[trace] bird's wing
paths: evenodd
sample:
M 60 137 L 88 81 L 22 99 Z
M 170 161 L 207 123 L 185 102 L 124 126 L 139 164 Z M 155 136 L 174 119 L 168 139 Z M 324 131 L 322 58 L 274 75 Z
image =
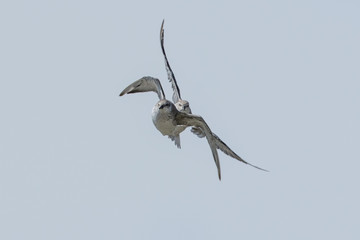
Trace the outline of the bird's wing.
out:
M 165 95 L 160 82 L 158 79 L 151 77 L 144 77 L 140 79 L 131 84 L 123 90 L 120 94 L 120 96 L 124 96 L 122 95 L 127 94 L 142 92 L 147 92 L 151 91 L 156 92 L 160 100 L 165 99 Z
M 240 161 L 246 164 L 263 171 L 267 171 L 268 173 L 268 170 L 261 168 L 251 164 L 244 160 L 239 156 L 229 147 L 214 133 L 213 132 L 213 136 L 215 140 L 215 144 L 217 148 L 227 155 Z M 201 128 L 197 128 L 193 127 L 191 130 L 194 134 L 201 138 L 203 138 L 205 135 Z
M 251 164 L 244 160 L 240 157 L 225 144 L 217 135 L 213 133 L 214 138 L 215 140 L 215 144 L 217 148 L 221 150 L 221 151 L 229 156 L 238 160 L 246 164 L 263 171 L 267 171 L 267 172 L 269 171 Z
M 173 95 L 172 99 L 174 103 L 176 103 L 181 99 L 180 92 L 179 88 L 176 81 L 175 76 L 171 68 L 166 55 L 164 45 L 164 31 L 163 27 L 164 23 L 164 19 L 161 26 L 160 35 L 160 40 L 161 46 L 165 61 L 165 65 L 168 77 L 168 79 L 172 86 L 173 91 Z
M 219 159 L 215 142 L 215 139 L 209 127 L 202 117 L 197 115 L 189 114 L 181 112 L 177 112 L 175 119 L 176 123 L 179 125 L 194 126 L 198 127 L 202 129 L 205 135 L 209 145 L 211 149 L 214 160 L 217 167 L 219 180 L 221 180 L 221 172 Z

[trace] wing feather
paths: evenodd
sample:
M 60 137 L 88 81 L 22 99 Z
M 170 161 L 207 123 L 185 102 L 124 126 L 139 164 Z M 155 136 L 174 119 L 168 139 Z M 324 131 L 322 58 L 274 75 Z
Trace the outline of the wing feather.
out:
M 167 58 L 164 46 L 164 31 L 163 27 L 164 23 L 164 20 L 163 20 L 160 31 L 160 41 L 163 55 L 164 55 L 166 71 L 167 71 L 168 79 L 172 86 L 173 92 L 172 101 L 173 99 L 174 104 L 178 102 L 181 98 L 180 94 L 180 90 L 178 86 L 176 81 L 175 76 L 171 68 Z
M 205 121 L 201 116 L 194 115 L 181 112 L 177 112 L 175 119 L 178 125 L 194 126 L 198 127 L 202 129 L 205 135 L 212 152 L 213 157 L 218 171 L 218 175 L 220 181 L 221 179 L 221 174 L 220 163 L 218 155 L 214 137 L 209 127 Z
M 124 89 L 120 94 L 120 96 L 124 96 L 122 95 L 127 94 L 142 92 L 147 92 L 151 91 L 156 92 L 160 100 L 165 99 L 165 95 L 160 82 L 158 79 L 152 77 L 146 76 L 134 82 Z
M 250 163 L 244 160 L 239 156 L 229 147 L 214 133 L 212 133 L 215 140 L 215 144 L 217 148 L 227 155 L 244 163 L 260 170 L 269 172 L 268 171 L 268 170 L 261 168 Z M 191 129 L 191 133 L 192 132 L 200 138 L 206 137 L 205 136 L 205 135 L 201 128 L 194 127 Z

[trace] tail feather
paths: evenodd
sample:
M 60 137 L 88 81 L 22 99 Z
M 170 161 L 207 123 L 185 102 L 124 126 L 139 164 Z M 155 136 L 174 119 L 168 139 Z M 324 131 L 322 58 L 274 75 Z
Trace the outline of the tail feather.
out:
M 175 145 L 180 149 L 181 149 L 180 138 L 180 136 L 178 135 L 174 136 L 168 136 L 173 142 L 174 140 Z

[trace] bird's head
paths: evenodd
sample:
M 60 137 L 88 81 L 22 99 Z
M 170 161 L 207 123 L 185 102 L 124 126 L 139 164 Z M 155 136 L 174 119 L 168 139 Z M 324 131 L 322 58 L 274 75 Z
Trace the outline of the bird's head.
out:
M 191 114 L 191 110 L 189 104 L 189 102 L 185 100 L 179 100 L 175 105 L 178 111 L 183 112 L 190 114 Z
M 157 104 L 158 105 L 156 105 L 160 112 L 170 112 L 174 110 L 175 108 L 174 104 L 171 102 L 167 100 L 163 99 L 164 100 L 160 100 Z

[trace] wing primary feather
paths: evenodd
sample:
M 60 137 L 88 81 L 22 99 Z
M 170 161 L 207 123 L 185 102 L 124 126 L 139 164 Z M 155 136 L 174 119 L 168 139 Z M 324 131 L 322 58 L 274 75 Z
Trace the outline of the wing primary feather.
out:
M 165 61 L 165 65 L 168 77 L 169 83 L 170 81 L 174 92 L 173 93 L 173 98 L 172 98 L 174 103 L 178 102 L 181 98 L 180 94 L 180 90 L 177 84 L 175 76 L 171 68 L 168 60 L 166 54 L 164 46 L 164 30 L 163 26 L 164 24 L 164 20 L 163 20 L 160 31 L 160 40 L 162 52 L 164 56 Z
M 157 93 L 158 96 L 160 100 L 165 98 L 165 94 L 162 88 L 160 81 L 158 79 L 148 76 L 146 76 L 134 82 L 124 89 L 120 94 L 120 96 L 127 94 L 137 93 L 142 92 L 149 92 L 151 91 Z
M 257 169 L 264 171 L 269 172 L 268 170 L 261 168 L 250 163 L 244 160 L 234 152 L 231 148 L 227 146 L 227 144 L 222 141 L 214 132 L 213 135 L 213 136 L 215 140 L 215 144 L 217 148 L 227 155 L 244 163 Z M 205 134 L 201 128 L 196 127 L 192 127 L 191 132 L 192 132 L 200 138 L 206 137 L 205 136 Z
M 213 133 L 214 138 L 216 139 L 215 143 L 217 148 L 227 155 L 236 159 L 240 161 L 257 169 L 264 171 L 269 172 L 268 170 L 261 168 L 250 163 L 244 160 L 233 151 L 232 151 L 230 147 L 226 146 L 228 145 L 222 141 L 217 135 Z

